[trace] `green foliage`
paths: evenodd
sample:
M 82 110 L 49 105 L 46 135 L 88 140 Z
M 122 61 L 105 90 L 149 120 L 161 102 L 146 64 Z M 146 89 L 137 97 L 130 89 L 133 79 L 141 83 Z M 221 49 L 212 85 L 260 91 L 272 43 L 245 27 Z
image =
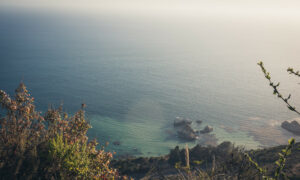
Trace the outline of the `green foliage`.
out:
M 263 179 L 269 179 L 266 175 L 265 177 L 266 171 L 266 170 L 260 167 L 257 162 L 255 162 L 246 152 L 245 155 L 249 162 L 254 166 L 257 171 L 258 169 L 258 171 L 260 175 L 260 177 L 261 175 Z
M 283 96 L 279 91 L 278 88 L 280 85 L 279 81 L 277 84 L 271 81 L 271 77 L 269 72 L 266 71 L 268 70 L 266 70 L 262 61 L 261 61 L 257 64 L 260 66 L 263 73 L 265 77 L 269 82 L 269 84 L 273 89 L 273 94 L 277 96 L 280 99 L 284 101 L 287 105 L 288 109 L 298 114 L 299 116 L 300 114 L 300 112 L 295 109 L 297 108 L 293 106 L 289 103 L 290 97 L 291 99 L 291 94 L 289 94 L 289 96 L 285 98 Z M 287 72 L 293 73 L 298 75 L 300 73 L 298 72 L 294 73 L 294 72 L 292 68 L 288 68 Z
M 86 178 L 88 177 L 89 167 L 91 163 L 91 161 L 88 153 L 86 144 L 81 145 L 77 142 L 73 144 L 68 143 L 66 139 L 64 142 L 62 135 L 57 135 L 57 137 L 50 140 L 49 154 L 52 161 L 57 162 L 58 166 L 61 168 L 62 172 L 66 172 L 66 176 L 70 177 L 74 174 L 78 177 L 82 178 Z
M 283 169 L 285 165 L 287 156 L 289 156 L 291 153 L 292 147 L 293 147 L 295 143 L 295 139 L 293 138 L 291 138 L 288 142 L 288 144 L 285 149 L 282 150 L 282 153 L 278 153 L 279 155 L 279 161 L 278 159 L 275 163 L 278 167 L 276 169 L 275 174 L 275 178 L 278 179 L 282 176 L 281 175 L 285 176 L 284 172 L 283 174 Z
M 293 74 L 299 77 L 300 77 L 300 72 L 298 71 L 294 71 L 294 69 L 290 67 L 287 69 L 287 73 L 288 72 L 291 74 Z
M 278 153 L 279 157 L 279 158 L 275 163 L 277 167 L 275 171 L 274 177 L 270 177 L 266 175 L 267 171 L 259 166 L 258 163 L 253 160 L 252 159 L 246 152 L 245 155 L 249 161 L 256 169 L 259 173 L 261 175 L 262 179 L 269 180 L 280 179 L 281 177 L 285 177 L 286 180 L 287 178 L 284 172 L 283 173 L 283 169 L 285 165 L 287 156 L 291 154 L 291 152 L 292 148 L 295 143 L 295 139 L 293 138 L 291 138 L 288 142 L 288 144 L 285 149 L 282 149 L 282 153 Z
M 72 116 L 69 117 L 67 113 L 63 112 L 62 107 L 57 109 L 51 108 L 43 115 L 35 110 L 34 101 L 25 86 L 22 82 L 16 90 L 15 99 L 11 99 L 4 91 L 0 90 L 0 103 L 3 111 L 7 114 L 0 118 L 0 177 L 4 179 L 34 179 L 36 178 L 49 179 L 113 179 L 118 177 L 115 169 L 110 168 L 110 162 L 112 158 L 112 153 L 106 152 L 102 149 L 98 150 L 96 147 L 98 143 L 96 140 L 88 141 L 87 132 L 90 127 L 89 123 L 85 119 L 84 106 Z
M 178 169 L 182 167 L 181 164 L 181 162 L 177 162 L 176 164 L 175 162 L 175 168 Z
M 282 170 L 283 170 L 284 167 L 286 162 L 286 157 L 291 154 L 291 152 L 292 148 L 295 143 L 295 139 L 293 138 L 291 138 L 288 142 L 288 144 L 286 148 L 281 151 L 283 152 L 279 153 L 279 158 L 275 163 L 277 166 L 275 173 L 275 175 L 274 175 L 276 179 L 280 179 L 281 175 L 285 177 L 285 175 Z M 291 93 L 287 98 L 284 98 L 278 90 L 280 84 L 279 82 L 276 86 L 271 80 L 270 73 L 266 71 L 262 61 L 261 60 L 258 64 L 261 68 L 261 69 L 264 74 L 266 78 L 270 82 L 270 86 L 272 87 L 274 91 L 273 92 L 274 95 L 277 95 L 277 97 L 283 100 L 287 105 L 288 109 L 292 111 L 298 113 L 296 114 L 300 115 L 300 112 L 296 110 L 296 108 L 291 105 L 288 101 L 289 101 L 291 97 Z M 294 69 L 290 67 L 286 70 L 291 74 L 293 74 L 299 77 L 300 77 L 300 75 L 299 71 L 294 71 Z M 259 170 L 261 169 L 257 164 L 252 161 L 251 161 Z
M 203 162 L 203 160 L 195 160 L 194 159 L 193 164 L 197 165 L 201 165 Z

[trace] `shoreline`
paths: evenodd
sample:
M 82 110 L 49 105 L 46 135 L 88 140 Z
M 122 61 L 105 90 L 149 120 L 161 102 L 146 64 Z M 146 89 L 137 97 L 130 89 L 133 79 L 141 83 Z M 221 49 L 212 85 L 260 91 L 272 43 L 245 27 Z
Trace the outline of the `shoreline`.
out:
M 159 179 L 160 176 L 169 177 L 166 179 L 178 178 L 178 168 L 175 167 L 177 163 L 184 165 L 185 161 L 184 158 L 185 156 L 184 151 L 186 150 L 179 148 L 178 146 L 171 150 L 170 149 L 170 153 L 162 156 L 148 157 L 129 157 L 121 159 L 112 159 L 112 167 L 118 169 L 122 175 L 126 175 L 135 179 Z M 224 142 L 215 147 L 205 147 L 197 145 L 189 149 L 189 158 L 191 163 L 190 166 L 191 170 L 199 168 L 200 169 L 206 171 L 210 169 L 212 165 L 212 162 L 215 156 L 217 164 L 228 163 L 227 160 L 234 156 L 233 154 L 238 154 L 241 152 L 245 152 L 251 156 L 259 165 L 270 170 L 269 174 L 272 173 L 275 167 L 274 162 L 279 158 L 278 153 L 287 146 L 283 145 L 260 149 L 250 150 L 243 151 L 243 149 L 235 146 L 230 142 Z M 291 179 L 295 179 L 300 178 L 300 162 L 297 161 L 300 159 L 300 151 L 296 149 L 300 147 L 300 142 L 297 142 L 294 146 L 291 154 L 287 159 L 285 170 L 287 174 Z M 202 162 L 200 165 L 195 163 L 197 160 Z
M 248 150 L 262 148 L 271 147 L 285 144 L 293 135 L 280 127 L 279 125 L 275 127 L 263 122 L 261 127 L 250 122 L 244 129 L 250 132 L 227 132 L 223 126 L 219 127 L 209 122 L 203 122 L 199 128 L 199 130 L 203 129 L 206 125 L 213 125 L 214 131 L 208 134 L 203 136 L 203 139 L 189 142 L 187 141 L 182 141 L 176 137 L 176 132 L 173 127 L 173 123 L 170 119 L 169 123 L 165 121 L 153 123 L 146 119 L 142 119 L 140 123 L 133 120 L 129 121 L 120 121 L 117 119 L 96 115 L 91 115 L 90 113 L 89 118 L 93 127 L 89 133 L 91 139 L 95 138 L 100 139 L 103 145 L 107 140 L 110 144 L 106 149 L 111 151 L 115 151 L 122 156 L 130 156 L 147 157 L 158 156 L 166 154 L 177 145 L 184 147 L 186 142 L 190 148 L 200 143 L 202 146 L 215 144 L 215 147 L 224 141 L 229 141 L 238 146 L 242 146 Z M 300 136 L 295 137 L 296 141 L 300 141 Z M 265 134 L 262 130 L 264 130 L 270 134 Z M 213 140 L 211 136 L 215 136 L 216 140 Z M 118 145 L 114 145 L 114 142 L 118 142 Z M 171 131 L 171 135 L 167 133 Z M 262 120 L 258 119 L 255 122 Z M 275 137 L 281 137 L 279 138 L 274 138 Z

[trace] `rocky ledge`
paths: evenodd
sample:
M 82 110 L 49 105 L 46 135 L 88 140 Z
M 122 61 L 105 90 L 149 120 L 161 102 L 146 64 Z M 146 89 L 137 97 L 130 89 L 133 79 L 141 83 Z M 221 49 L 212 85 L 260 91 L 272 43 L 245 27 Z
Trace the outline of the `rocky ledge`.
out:
M 202 130 L 199 132 L 202 134 L 209 133 L 213 131 L 213 128 L 211 126 L 207 126 Z
M 198 136 L 196 131 L 194 131 L 194 130 L 190 125 L 186 125 L 184 126 L 179 130 L 177 131 L 178 137 L 185 140 L 192 141 L 198 139 Z
M 210 126 L 205 126 L 204 129 L 200 130 L 194 130 L 192 126 L 193 121 L 187 118 L 177 117 L 176 117 L 174 121 L 174 128 L 176 129 L 178 137 L 179 138 L 183 140 L 190 141 L 194 141 L 199 138 L 199 133 L 202 134 L 204 134 L 209 133 L 213 131 L 213 128 Z M 199 126 L 202 122 L 201 120 L 197 120 L 196 122 Z
M 297 121 L 287 122 L 289 121 L 284 121 L 281 125 L 281 127 L 285 129 L 290 132 L 291 132 L 296 135 L 300 136 L 300 125 Z
M 180 117 L 176 117 L 174 121 L 174 125 L 175 127 L 187 125 L 191 125 L 192 123 L 193 122 L 189 119 L 184 118 Z

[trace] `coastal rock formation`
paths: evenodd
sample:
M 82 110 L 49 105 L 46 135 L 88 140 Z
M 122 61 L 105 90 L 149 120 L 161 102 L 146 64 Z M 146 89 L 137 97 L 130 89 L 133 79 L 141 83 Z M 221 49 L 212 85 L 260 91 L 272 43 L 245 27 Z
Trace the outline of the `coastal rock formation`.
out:
M 197 132 L 191 127 L 192 121 L 189 119 L 188 118 L 176 117 L 174 121 L 174 126 L 177 132 L 177 135 L 180 139 L 188 141 L 193 141 L 197 139 L 198 137 Z
M 290 132 L 291 132 L 296 135 L 300 135 L 300 125 L 297 121 L 287 122 L 289 121 L 284 121 L 281 125 L 281 127 L 285 129 Z
M 185 140 L 192 141 L 197 139 L 198 137 L 197 133 L 194 131 L 190 125 L 185 125 L 185 126 L 177 131 L 178 137 Z
M 184 118 L 180 117 L 176 117 L 174 121 L 174 125 L 175 127 L 178 126 L 188 125 L 192 124 L 192 121 L 189 119 Z
M 213 131 L 213 128 L 211 126 L 207 126 L 202 130 L 199 132 L 202 134 L 209 133 Z
M 176 131 L 178 138 L 179 138 L 186 141 L 194 141 L 198 139 L 199 139 L 199 134 L 205 134 L 209 133 L 213 131 L 213 129 L 211 126 L 207 126 L 203 129 L 201 130 L 197 130 L 193 129 L 192 124 L 193 121 L 187 118 L 180 117 L 176 117 L 174 121 L 174 127 Z M 199 126 L 203 122 L 200 120 L 196 120 L 197 125 Z
M 202 120 L 196 120 L 197 125 L 198 124 L 201 124 L 202 122 Z

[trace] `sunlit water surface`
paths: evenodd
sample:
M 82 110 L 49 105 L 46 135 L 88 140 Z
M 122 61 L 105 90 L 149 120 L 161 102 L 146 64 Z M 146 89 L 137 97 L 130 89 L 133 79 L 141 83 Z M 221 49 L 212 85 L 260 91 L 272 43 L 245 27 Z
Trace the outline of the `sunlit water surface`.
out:
M 20 81 L 24 81 L 35 98 L 38 109 L 44 112 L 50 104 L 59 105 L 62 101 L 67 112 L 76 112 L 82 102 L 87 104 L 87 116 L 93 127 L 89 132 L 90 138 L 98 138 L 102 145 L 107 141 L 111 142 L 107 149 L 116 151 L 118 155 L 126 154 L 148 156 L 164 154 L 168 153 L 170 148 L 185 144 L 174 135 L 173 120 L 177 116 L 204 121 L 201 126 L 193 124 L 194 129 L 201 129 L 206 125 L 212 126 L 214 130 L 211 136 L 201 136 L 199 140 L 189 144 L 214 145 L 226 140 L 251 148 L 270 146 L 286 143 L 293 135 L 280 128 L 281 121 L 297 119 L 297 115 L 289 111 L 281 101 L 272 95 L 272 91 L 256 64 L 259 60 L 263 60 L 273 79 L 281 82 L 280 90 L 285 94 L 292 93 L 292 103 L 300 108 L 299 78 L 289 75 L 285 69 L 290 66 L 300 69 L 300 23 L 292 21 L 233 18 L 219 18 L 199 17 L 180 19 L 174 18 L 140 17 L 99 14 L 97 17 L 57 13 L 3 10 L 0 13 L 0 88 L 12 94 Z M 112 145 L 115 141 L 121 142 L 120 146 Z

